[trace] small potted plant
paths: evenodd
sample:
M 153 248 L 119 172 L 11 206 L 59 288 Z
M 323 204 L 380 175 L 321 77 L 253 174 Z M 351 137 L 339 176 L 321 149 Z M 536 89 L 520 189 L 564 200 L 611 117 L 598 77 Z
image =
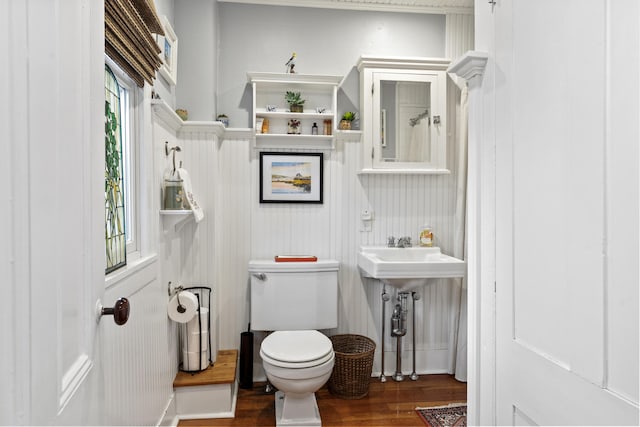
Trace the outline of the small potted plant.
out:
M 185 109 L 175 109 L 176 113 L 183 121 L 187 121 L 188 119 L 188 111 Z
M 285 101 L 289 104 L 291 112 L 303 112 L 303 106 L 306 100 L 301 98 L 301 93 L 299 92 L 287 91 L 285 95 Z
M 339 124 L 341 130 L 351 130 L 351 126 L 353 121 L 357 119 L 357 113 L 349 111 L 348 111 L 343 114 L 343 115 Z

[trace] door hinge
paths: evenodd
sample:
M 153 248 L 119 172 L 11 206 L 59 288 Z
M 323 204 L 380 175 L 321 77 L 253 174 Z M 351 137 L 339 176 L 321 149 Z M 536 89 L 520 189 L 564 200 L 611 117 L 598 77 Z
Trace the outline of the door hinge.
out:
M 496 293 L 497 285 L 495 280 L 494 283 L 494 293 Z
M 372 161 L 374 159 L 374 155 L 375 149 L 376 148 L 372 147 L 371 157 Z
M 371 91 L 372 96 L 374 93 L 374 87 L 375 87 L 373 83 L 372 82 Z

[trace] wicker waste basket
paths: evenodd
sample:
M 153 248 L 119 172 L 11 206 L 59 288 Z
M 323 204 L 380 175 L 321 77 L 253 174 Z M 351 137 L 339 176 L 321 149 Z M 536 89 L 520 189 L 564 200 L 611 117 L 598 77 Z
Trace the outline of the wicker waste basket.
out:
M 329 391 L 333 394 L 344 399 L 359 399 L 364 397 L 368 394 L 373 365 L 374 353 L 376 347 L 375 342 L 365 336 L 349 334 L 331 336 L 335 355 L 335 364 L 330 378 L 328 382 Z

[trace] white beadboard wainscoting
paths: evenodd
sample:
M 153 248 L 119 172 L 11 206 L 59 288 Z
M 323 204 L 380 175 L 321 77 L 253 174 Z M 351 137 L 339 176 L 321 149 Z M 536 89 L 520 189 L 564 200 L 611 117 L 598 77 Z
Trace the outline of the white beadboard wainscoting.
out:
M 455 152 L 450 148 L 448 163 L 452 173 L 445 175 L 358 175 L 361 148 L 359 132 L 339 136 L 335 150 L 296 150 L 306 152 L 322 151 L 324 155 L 324 204 L 259 204 L 259 150 L 255 149 L 250 130 L 227 129 L 220 143 L 212 132 L 202 132 L 198 127 L 185 125 L 176 134 L 175 142 L 183 148 L 179 156 L 191 176 L 194 191 L 205 211 L 205 219 L 200 223 L 188 222 L 179 233 L 182 242 L 177 265 L 170 269 L 176 272 L 181 283 L 211 283 L 217 308 L 214 318 L 214 344 L 220 349 L 238 349 L 241 331 L 245 331 L 250 320 L 247 264 L 250 259 L 272 258 L 276 254 L 311 254 L 323 258 L 335 258 L 340 262 L 339 327 L 329 333 L 352 333 L 366 335 L 378 343 L 373 372 L 380 372 L 381 306 L 382 284 L 375 280 L 361 278 L 357 265 L 357 252 L 360 245 L 385 244 L 387 236 L 410 235 L 415 243 L 421 226 L 427 222 L 433 227 L 437 244 L 447 253 L 452 245 L 455 202 Z M 435 280 L 420 290 L 421 299 L 416 302 L 417 373 L 447 372 L 452 307 L 455 303 L 451 280 Z M 387 335 L 385 339 L 385 373 L 392 373 L 395 369 L 396 339 Z M 403 340 L 403 372 L 411 372 L 411 320 L 409 316 L 409 332 Z M 372 210 L 374 217 L 371 233 L 360 231 L 362 209 Z M 393 299 L 387 303 L 387 323 L 395 303 Z M 157 148 L 164 158 L 164 141 L 156 140 Z M 259 360 L 255 360 L 257 377 L 261 375 Z M 163 277 L 169 273 L 163 266 Z
M 128 271 L 121 280 L 112 280 L 105 292 L 104 304 L 110 306 L 120 297 L 126 297 L 129 301 L 131 309 L 129 318 L 126 324 L 120 327 L 114 325 L 112 319 L 108 317 L 100 322 L 102 341 L 102 370 L 100 374 L 104 383 L 104 403 L 105 419 L 111 425 L 157 425 L 173 392 L 171 385 L 177 369 L 174 356 L 169 349 L 176 348 L 176 338 L 175 329 L 168 320 L 166 314 L 166 293 L 158 279 L 158 258 L 153 256 L 127 267 Z
M 176 227 L 166 218 L 158 213 L 158 229 L 159 287 L 158 294 L 162 302 L 157 311 L 167 325 L 163 330 L 167 335 L 164 351 L 168 356 L 169 369 L 164 381 L 170 385 L 170 393 L 164 401 L 162 424 L 174 425 L 179 417 L 176 410 L 172 385 L 180 363 L 180 345 L 178 337 L 178 324 L 169 320 L 166 309 L 169 298 L 168 290 L 180 285 L 184 287 L 197 286 L 206 286 L 211 288 L 211 323 L 210 336 L 211 356 L 214 363 L 219 349 L 217 302 L 215 250 L 216 240 L 215 223 L 215 183 L 217 179 L 214 164 L 219 146 L 219 138 L 223 130 L 222 125 L 217 123 L 206 123 L 184 122 L 162 101 L 153 101 L 153 127 L 154 186 L 157 190 L 151 198 L 154 202 L 156 212 L 162 208 L 162 185 L 165 174 L 172 166 L 172 156 L 165 155 L 165 146 L 168 142 L 168 147 L 181 146 L 181 151 L 176 154 L 176 167 L 182 166 L 190 173 L 193 193 L 206 216 L 198 225 L 190 215 Z

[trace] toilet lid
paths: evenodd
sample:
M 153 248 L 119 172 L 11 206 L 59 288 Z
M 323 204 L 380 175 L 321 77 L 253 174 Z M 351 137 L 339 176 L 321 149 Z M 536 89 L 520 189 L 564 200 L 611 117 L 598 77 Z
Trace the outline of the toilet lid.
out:
M 301 330 L 297 331 L 277 331 L 271 334 L 264 339 L 261 346 L 261 353 L 271 359 L 277 361 L 289 363 L 305 363 L 327 358 L 333 351 L 333 347 L 330 339 L 320 332 L 313 330 Z

